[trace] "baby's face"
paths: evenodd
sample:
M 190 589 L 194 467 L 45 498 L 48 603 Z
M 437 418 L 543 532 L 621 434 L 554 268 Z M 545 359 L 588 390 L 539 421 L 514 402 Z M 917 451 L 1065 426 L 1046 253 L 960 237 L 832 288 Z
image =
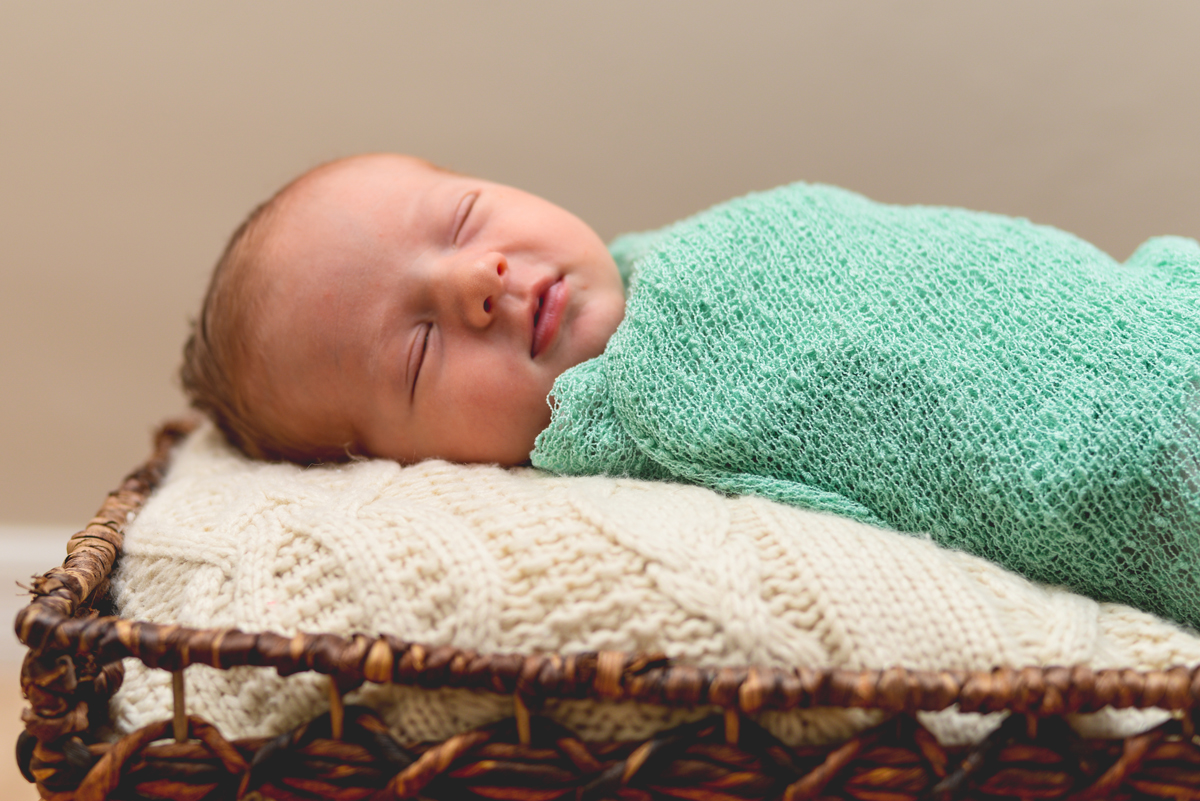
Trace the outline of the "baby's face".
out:
M 549 423 L 548 394 L 555 378 L 568 368 L 600 354 L 625 313 L 623 287 L 615 264 L 599 237 L 576 216 L 531 194 L 478 179 L 444 172 L 418 160 L 395 155 L 373 155 L 342 161 L 313 172 L 288 190 L 269 226 L 260 266 L 259 352 L 248 394 L 253 402 L 266 403 L 273 418 L 301 440 L 351 442 L 370 455 L 411 462 L 427 458 L 512 464 L 527 460 L 537 434 Z

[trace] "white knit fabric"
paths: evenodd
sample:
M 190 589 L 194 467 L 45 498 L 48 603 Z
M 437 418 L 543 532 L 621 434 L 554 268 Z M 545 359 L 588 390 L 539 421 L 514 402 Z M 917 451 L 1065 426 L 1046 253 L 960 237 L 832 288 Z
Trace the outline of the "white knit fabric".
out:
M 989 669 L 996 665 L 1076 665 L 1147 668 L 1200 664 L 1200 637 L 1150 615 L 1031 583 L 975 557 L 941 549 L 928 541 L 754 498 L 730 498 L 692 486 L 603 478 L 558 478 L 537 471 L 428 462 L 406 468 L 382 460 L 312 468 L 248 461 L 235 453 L 206 425 L 179 447 L 167 478 L 129 529 L 113 587 L 122 617 L 190 626 L 297 632 L 388 632 L 408 640 L 498 652 L 602 650 L 659 651 L 695 665 L 755 664 L 848 668 Z M 189 711 L 204 716 L 231 737 L 277 734 L 310 719 L 326 707 L 323 678 L 309 673 L 282 679 L 271 669 L 244 668 L 221 672 L 195 665 L 187 670 Z M 369 685 L 348 699 L 376 706 L 402 740 L 439 739 L 510 714 L 511 699 L 485 694 Z M 639 736 L 712 710 L 669 710 L 646 705 L 562 702 L 545 710 L 588 739 Z M 118 728 L 126 731 L 170 715 L 169 675 L 128 659 L 125 683 L 111 705 Z M 843 738 L 877 718 L 857 709 L 762 714 L 759 721 L 790 744 Z M 960 742 L 981 736 L 996 720 L 948 712 L 924 717 L 943 741 Z M 1089 730 L 1120 732 L 1158 722 L 1161 712 L 1091 716 Z

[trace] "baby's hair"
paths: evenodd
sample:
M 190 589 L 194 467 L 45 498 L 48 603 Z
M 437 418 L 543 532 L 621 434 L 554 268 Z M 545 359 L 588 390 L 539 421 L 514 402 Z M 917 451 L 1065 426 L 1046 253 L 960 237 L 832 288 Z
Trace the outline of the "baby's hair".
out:
M 179 374 L 183 388 L 193 406 L 207 414 L 237 448 L 252 458 L 281 458 L 271 444 L 276 439 L 251 411 L 244 388 L 237 379 L 246 369 L 251 347 L 246 320 L 250 299 L 247 290 L 250 264 L 260 247 L 263 230 L 278 199 L 277 195 L 253 210 L 232 234 L 213 271 L 198 319 L 193 320 L 191 333 L 184 347 L 184 358 Z
M 179 374 L 182 385 L 193 407 L 205 413 L 235 447 L 251 458 L 307 464 L 323 461 L 341 461 L 354 456 L 354 448 L 348 444 L 302 442 L 285 432 L 268 404 L 249 397 L 248 386 L 258 340 L 253 320 L 261 313 L 261 287 L 254 287 L 255 265 L 263 258 L 269 225 L 289 191 L 306 176 L 301 176 L 252 211 L 232 234 L 213 271 L 198 319 L 193 321 Z

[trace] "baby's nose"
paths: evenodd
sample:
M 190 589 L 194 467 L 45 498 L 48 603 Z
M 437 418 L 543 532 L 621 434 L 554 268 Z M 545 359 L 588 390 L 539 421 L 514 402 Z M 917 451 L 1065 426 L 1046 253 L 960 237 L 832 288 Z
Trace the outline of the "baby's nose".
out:
M 505 286 L 505 279 L 508 269 L 507 261 L 502 253 L 492 252 L 484 255 L 464 258 L 454 272 L 453 288 L 454 302 L 464 321 L 472 327 L 484 328 L 490 325 L 496 315 L 496 309 Z

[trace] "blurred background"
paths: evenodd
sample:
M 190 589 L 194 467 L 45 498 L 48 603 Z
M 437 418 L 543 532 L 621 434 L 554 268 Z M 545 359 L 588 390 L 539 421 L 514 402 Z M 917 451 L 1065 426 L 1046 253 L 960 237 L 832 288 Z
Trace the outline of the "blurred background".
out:
M 655 227 L 734 195 L 795 180 L 831 182 L 888 202 L 956 205 L 1026 217 L 1074 232 L 1122 260 L 1145 238 L 1167 232 L 1200 238 L 1200 2 L 1174 1 L 1010 0 L 879 2 L 441 2 L 437 3 L 260 1 L 40 3 L 0 3 L 0 376 L 0 528 L 7 621 L 22 602 L 13 581 L 57 563 L 68 534 L 88 520 L 108 490 L 147 453 L 154 423 L 185 408 L 175 377 L 180 348 L 224 240 L 250 209 L 299 172 L 329 159 L 361 151 L 400 150 L 543 195 L 582 216 L 607 239 L 623 231 Z M 0 731 L 17 734 L 16 642 L 9 634 L 0 653 Z M 5 797 L 34 797 L 25 784 Z

